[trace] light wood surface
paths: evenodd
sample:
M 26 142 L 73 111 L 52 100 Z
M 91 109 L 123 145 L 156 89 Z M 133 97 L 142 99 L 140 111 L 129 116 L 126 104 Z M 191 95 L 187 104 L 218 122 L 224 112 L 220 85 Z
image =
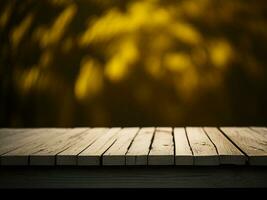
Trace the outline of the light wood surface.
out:
M 175 164 L 178 165 L 193 165 L 193 156 L 191 148 L 189 144 L 187 136 L 184 128 L 175 128 L 174 131 L 175 150 Z
M 221 164 L 227 164 L 244 165 L 246 161 L 246 157 L 239 149 L 235 147 L 233 143 L 228 140 L 217 128 L 211 127 L 205 127 L 204 129 L 207 134 L 213 143 L 216 147 L 217 151 L 219 155 L 219 159 Z
M 26 145 L 29 144 L 28 147 L 34 141 L 39 140 L 43 137 L 46 138 L 47 132 L 49 132 L 51 130 L 58 130 L 56 129 L 51 129 L 39 128 L 37 129 L 30 129 L 24 134 L 25 133 L 21 134 L 20 132 L 15 132 L 18 133 L 11 136 L 12 137 L 4 138 L 5 139 L 1 140 L 0 149 L 0 155 L 2 155 L 11 151 L 17 149 Z M 61 128 L 60 131 L 62 132 Z
M 17 129 L 7 128 L 0 128 L 0 165 L 31 165 L 46 166 L 50 165 L 87 166 L 105 166 L 110 165 L 125 166 L 165 165 L 206 166 L 229 165 L 267 165 L 267 127 L 249 127 L 159 127 L 126 127 L 122 128 L 114 127 L 99 127 L 59 128 L 21 128 Z
M 221 130 L 226 134 L 228 138 L 234 142 L 249 158 L 249 163 L 252 165 L 267 165 L 267 138 L 263 135 L 257 132 L 250 129 L 251 128 L 237 127 L 236 128 L 230 127 L 222 127 Z
M 148 165 L 173 165 L 174 163 L 174 145 L 173 141 L 172 128 L 168 127 L 158 127 L 157 129 L 156 127 L 155 135 L 152 144 L 151 149 L 148 156 Z
M 119 137 L 117 139 L 113 144 L 103 155 L 102 162 L 103 160 L 103 165 L 125 165 L 126 163 L 126 158 L 125 156 L 127 152 L 129 147 L 133 140 L 139 129 L 140 128 L 124 128 L 120 133 Z
M 152 139 L 154 134 L 155 128 L 151 128 L 147 127 L 149 128 L 142 128 L 139 132 L 138 134 L 133 141 L 133 142 L 126 155 L 126 165 L 146 165 L 148 164 L 147 160 L 148 158 L 148 154 L 150 150 L 150 147 Z
M 267 135 L 267 128 L 265 127 L 251 127 L 251 129 L 257 132 L 263 136 L 266 137 Z
M 82 136 L 88 128 L 76 128 L 69 130 L 63 135 L 59 137 L 53 138 L 52 138 L 46 143 L 45 143 L 41 146 L 36 151 L 30 155 L 30 165 L 54 165 L 56 164 L 55 159 L 56 155 L 61 152 L 72 146 L 77 140 L 81 139 Z
M 23 135 L 22 133 L 28 132 L 27 130 L 29 129 L 25 128 L 11 129 L 9 128 L 0 128 L 0 142 L 3 142 L 5 139 L 10 137 L 11 136 L 17 135 L 17 138 L 19 135 Z
M 111 128 L 109 131 L 99 138 L 91 145 L 78 155 L 78 165 L 100 165 L 101 163 L 101 159 L 100 159 L 102 155 L 116 140 L 121 132 L 121 128 Z
M 67 132 L 68 129 L 44 129 L 40 131 L 34 131 L 31 137 L 19 140 L 18 143 L 20 144 L 17 148 L 13 148 L 12 151 L 10 151 L 2 155 L 1 156 L 1 164 L 4 165 L 27 165 L 30 163 L 29 160 L 30 155 L 41 150 L 50 140 L 52 138 L 55 140 L 61 138 L 63 134 Z M 12 144 L 16 145 L 16 143 L 11 143 L 10 147 Z
M 95 141 L 109 130 L 106 128 L 93 128 L 88 130 L 78 138 L 73 145 L 65 150 L 58 154 L 57 153 L 56 159 L 57 165 L 77 165 L 77 155 L 81 153 L 82 151 L 88 147 Z
M 217 153 L 216 149 L 214 145 L 207 136 L 202 128 L 198 127 L 187 127 L 186 130 L 188 136 L 189 142 L 193 152 L 194 156 L 194 164 L 197 165 L 219 165 L 219 157 Z

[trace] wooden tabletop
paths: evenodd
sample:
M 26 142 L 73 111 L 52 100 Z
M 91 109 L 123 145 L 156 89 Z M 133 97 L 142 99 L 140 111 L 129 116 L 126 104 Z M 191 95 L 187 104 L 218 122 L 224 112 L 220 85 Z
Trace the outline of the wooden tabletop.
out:
M 119 166 L 134 165 L 198 165 L 207 166 L 230 165 L 267 165 L 267 128 L 263 127 L 188 127 L 184 128 L 180 127 L 129 127 L 121 128 L 117 127 L 109 128 L 85 128 L 32 128 L 16 129 L 4 128 L 0 129 L 0 145 L 1 165 L 36 165 L 40 166 L 69 165 L 73 166 L 77 165 L 86 166 L 115 165 Z

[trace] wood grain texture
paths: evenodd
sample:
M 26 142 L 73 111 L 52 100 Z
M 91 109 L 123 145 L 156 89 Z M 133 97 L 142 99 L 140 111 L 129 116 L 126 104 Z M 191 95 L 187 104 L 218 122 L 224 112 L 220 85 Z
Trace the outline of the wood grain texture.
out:
M 25 128 L 11 129 L 13 128 L 0 128 L 0 142 L 2 143 L 4 139 L 9 138 L 11 136 L 18 135 L 22 135 L 23 132 L 28 132 L 29 130 Z
M 31 129 L 27 130 L 27 135 L 24 137 L 16 137 L 19 135 L 14 135 L 14 137 L 8 139 L 10 140 L 5 142 L 4 144 L 0 146 L 1 164 L 2 165 L 10 165 L 8 164 L 15 165 L 20 164 L 27 165 L 28 163 L 28 155 L 25 157 L 15 153 L 18 151 L 20 151 L 20 149 L 27 148 L 25 149 L 31 148 L 35 145 L 41 143 L 39 142 L 43 139 L 51 137 L 51 130 L 62 132 L 64 130 L 62 129 L 42 128 L 33 128 L 35 129 Z
M 149 151 L 150 151 L 150 147 L 152 140 L 154 134 L 155 128 L 151 127 L 152 128 L 146 127 L 148 128 L 141 128 L 134 140 L 126 155 L 126 165 L 146 165 L 149 163 L 147 162 Z
M 229 164 L 240 165 L 244 165 L 246 161 L 246 157 L 238 148 L 234 146 L 234 144 L 229 141 L 217 128 L 211 127 L 205 127 L 204 129 L 207 134 L 213 143 L 216 147 L 217 151 L 219 155 L 220 164 Z
M 249 157 L 249 164 L 252 165 L 267 165 L 267 139 L 261 134 L 248 128 L 238 127 L 221 127 L 221 129 L 226 135 L 231 140 Z
M 28 165 L 29 163 L 29 157 L 31 154 L 36 152 L 43 148 L 41 147 L 46 144 L 51 138 L 56 139 L 56 138 L 60 138 L 68 129 L 56 129 L 50 128 L 52 129 L 43 129 L 36 131 L 34 129 L 34 131 L 31 137 L 23 139 L 20 140 L 15 143 L 10 143 L 14 145 L 14 147 L 11 145 L 7 147 L 13 150 L 1 155 L 1 165 Z
M 120 133 L 121 128 L 111 128 L 109 131 L 99 138 L 91 145 L 78 155 L 78 165 L 100 165 L 101 163 L 101 157 L 104 152 L 108 150 L 108 149 L 116 140 Z
M 189 144 L 186 133 L 184 128 L 175 128 L 174 131 L 175 152 L 175 164 L 178 165 L 193 165 L 193 156 L 190 145 Z
M 194 158 L 194 165 L 207 165 L 205 166 L 214 165 L 219 165 L 219 157 L 216 151 L 215 147 L 206 134 L 202 128 L 196 127 L 187 127 L 186 130 L 189 141 L 189 143 L 193 152 Z
M 0 155 L 2 155 L 16 149 L 25 145 L 41 137 L 47 133 L 48 129 L 42 128 L 38 128 L 34 129 L 30 129 L 25 132 L 23 132 L 20 134 L 13 134 L 9 136 L 11 137 L 6 137 L 0 140 Z
M 13 147 L 15 143 L 20 144 L 24 141 L 30 141 L 26 139 L 29 138 L 34 138 L 33 135 L 37 135 L 42 133 L 47 129 L 38 128 L 36 129 L 11 129 L 1 132 L 2 133 L 0 136 L 0 147 L 3 149 L 8 148 L 9 145 L 13 145 Z M 2 154 L 4 150 L 0 150 L 1 152 Z
M 93 128 L 88 130 L 77 139 L 74 144 L 65 150 L 60 153 L 56 155 L 56 164 L 59 165 L 77 165 L 78 154 L 79 154 L 84 150 L 87 148 L 100 137 L 104 135 L 108 130 L 108 128 Z
M 263 136 L 263 137 L 267 137 L 267 128 L 265 127 L 250 127 L 251 129 L 257 132 Z
M 52 138 L 48 142 L 39 147 L 38 150 L 30 154 L 30 165 L 55 165 L 56 163 L 56 155 L 61 152 L 72 146 L 72 145 L 76 143 L 76 141 L 81 139 L 83 134 L 85 134 L 85 131 L 89 129 L 87 128 L 74 128 L 69 130 L 64 134 L 59 137 L 55 138 L 56 139 Z
M 172 128 L 168 127 L 158 127 L 157 129 L 156 127 L 155 135 L 152 144 L 151 149 L 148 156 L 148 165 L 173 165 L 174 163 L 174 145 L 173 141 Z
M 127 152 L 129 147 L 133 140 L 139 129 L 140 128 L 124 128 L 120 133 L 119 137 L 116 140 L 108 150 L 104 153 L 102 157 L 102 161 L 103 165 L 125 165 L 126 163 L 126 156 L 125 156 Z
M 0 165 L 39 165 L 43 166 L 52 165 L 67 165 L 71 166 L 82 165 L 118 165 L 122 166 L 127 165 L 228 165 L 267 165 L 267 127 L 221 127 L 220 129 L 213 127 L 192 127 L 182 128 L 160 127 L 156 128 L 150 127 L 140 129 L 136 128 L 91 128 L 21 128 L 17 129 L 5 128 L 0 128 Z

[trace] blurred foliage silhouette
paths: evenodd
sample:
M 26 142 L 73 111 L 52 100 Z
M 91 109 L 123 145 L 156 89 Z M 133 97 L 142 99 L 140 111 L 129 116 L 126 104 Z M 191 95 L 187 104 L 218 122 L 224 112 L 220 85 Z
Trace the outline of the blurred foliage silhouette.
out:
M 267 3 L 263 0 L 166 0 L 162 1 L 156 0 L 75 0 L 1 0 L 0 5 L 0 111 L 0 125 L 14 127 L 55 126 L 168 126 L 203 125 L 267 125 L 267 56 Z

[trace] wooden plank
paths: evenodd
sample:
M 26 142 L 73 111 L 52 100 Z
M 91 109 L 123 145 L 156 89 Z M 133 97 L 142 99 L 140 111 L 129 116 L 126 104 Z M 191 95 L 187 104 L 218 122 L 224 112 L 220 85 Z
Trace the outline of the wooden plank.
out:
M 56 164 L 55 159 L 56 155 L 61 152 L 75 144 L 76 140 L 78 140 L 82 138 L 82 136 L 88 128 L 74 128 L 70 130 L 69 130 L 63 135 L 57 138 L 51 138 L 51 140 L 36 149 L 30 155 L 30 165 L 54 165 Z
M 259 132 L 254 131 L 249 128 L 229 127 L 221 127 L 221 129 L 227 136 L 231 140 L 244 152 L 249 156 L 249 164 L 252 165 L 267 165 L 267 139 L 263 135 L 258 133 Z
M 27 146 L 31 146 L 29 144 L 37 140 L 40 140 L 40 138 L 44 137 L 52 131 L 50 130 L 54 130 L 55 131 L 59 129 L 40 128 L 35 128 L 37 129 L 30 129 L 27 131 L 27 135 L 22 134 L 26 137 L 22 137 L 18 134 L 17 134 L 1 143 L 0 150 L 0 155 L 2 155 L 9 152 L 27 145 Z
M 87 128 L 63 129 L 46 128 L 28 129 L 14 129 L 4 128 L 0 129 L 0 158 L 1 165 L 28 165 L 29 163 L 33 165 L 52 165 L 56 164 L 61 165 L 100 165 L 102 160 L 103 165 L 171 165 L 175 163 L 177 165 L 192 165 L 192 160 L 195 165 L 209 165 L 228 164 L 243 165 L 247 156 L 250 165 L 267 165 L 267 127 L 222 127 L 221 129 L 224 133 L 213 127 L 196 128 L 189 127 L 187 128 L 175 128 L 172 135 L 172 128 L 143 128 L 137 133 L 138 128 L 126 128 L 122 129 L 118 128 L 107 129 L 103 128 L 95 128 L 90 130 Z
M 178 165 L 193 165 L 193 156 L 190 145 L 189 144 L 186 133 L 184 128 L 175 128 L 174 130 L 174 134 L 175 152 L 175 164 Z
M 44 144 L 48 142 L 51 138 L 55 139 L 62 136 L 68 129 L 56 129 L 52 128 L 50 129 L 46 129 L 36 130 L 36 132 L 33 132 L 31 137 L 23 139 L 15 143 L 15 142 L 10 144 L 6 149 L 12 149 L 12 150 L 2 155 L 1 156 L 1 165 L 28 165 L 29 163 L 29 155 L 34 152 L 39 151 L 43 144 Z
M 115 142 L 119 134 L 121 129 L 119 128 L 111 128 L 109 131 L 99 138 L 91 145 L 78 155 L 78 165 L 86 165 L 84 166 L 91 165 L 100 165 L 101 159 L 102 154 Z
M 3 135 L 15 134 L 21 132 L 27 131 L 31 129 L 29 128 L 0 128 L 0 137 Z
M 37 132 L 40 133 L 47 129 L 39 128 L 35 128 L 33 129 L 2 129 L 0 133 L 0 146 L 10 145 L 8 144 L 13 143 L 19 141 L 17 140 L 24 139 L 26 137 L 31 136 L 35 133 Z
M 56 156 L 56 164 L 59 165 L 77 165 L 78 154 L 79 154 L 84 150 L 87 148 L 100 137 L 108 131 L 108 129 L 106 128 L 93 128 L 89 130 L 84 133 L 79 140 L 77 140 L 75 144 L 63 151 Z
M 204 129 L 207 134 L 213 143 L 216 147 L 217 151 L 219 155 L 220 164 L 225 164 L 244 165 L 246 162 L 246 157 L 238 148 L 234 146 L 234 144 L 225 137 L 217 128 L 211 127 L 205 127 Z
M 7 134 L 2 138 L 1 136 L 0 139 L 0 146 L 3 147 L 10 145 L 14 145 L 15 143 L 20 144 L 20 142 L 27 141 L 27 142 L 30 141 L 35 138 L 47 133 L 47 131 L 51 129 L 52 128 L 25 128 L 23 129 L 9 129 Z M 55 128 L 52 129 L 56 130 Z
M 267 128 L 265 127 L 250 127 L 251 129 L 257 132 L 263 136 L 263 137 L 267 137 Z
M 16 134 L 21 134 L 21 133 L 29 131 L 29 129 L 21 128 L 0 128 L 0 142 L 1 142 L 5 139 L 11 136 L 18 135 Z
M 1 147 L 6 146 L 10 144 L 18 141 L 22 139 L 24 139 L 28 137 L 32 137 L 33 133 L 34 132 L 38 131 L 39 132 L 44 132 L 42 131 L 46 129 L 37 128 L 39 129 L 14 129 L 4 130 L 6 131 L 2 130 L 0 137 L 0 145 Z
M 124 128 L 120 133 L 119 137 L 117 139 L 109 149 L 104 153 L 102 157 L 102 161 L 103 165 L 126 165 L 126 156 L 125 156 L 127 152 L 129 147 L 133 140 L 139 129 L 140 128 Z
M 152 128 L 149 127 L 145 128 L 141 128 L 134 140 L 126 155 L 126 165 L 147 165 L 148 156 L 150 149 L 150 145 L 151 147 L 152 140 L 155 130 L 155 128 L 151 127 Z
M 219 158 L 215 147 L 208 137 L 205 133 L 203 129 L 198 127 L 187 127 L 186 130 L 189 141 L 189 143 L 193 152 L 194 158 L 194 165 L 206 165 L 204 166 L 213 165 L 219 165 Z
M 172 128 L 168 127 L 159 127 L 157 128 L 156 129 L 154 139 L 152 143 L 151 149 L 148 156 L 148 165 L 173 165 L 174 163 L 174 145 L 173 141 Z

